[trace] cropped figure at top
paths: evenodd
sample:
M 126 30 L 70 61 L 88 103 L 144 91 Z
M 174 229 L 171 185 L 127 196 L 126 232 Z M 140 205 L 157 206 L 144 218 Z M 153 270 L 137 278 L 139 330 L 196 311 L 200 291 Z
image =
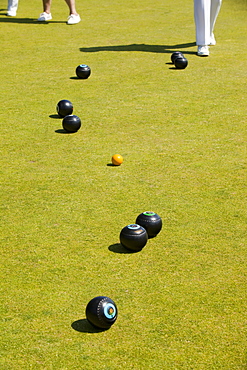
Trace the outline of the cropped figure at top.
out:
M 202 56 L 209 56 L 209 45 L 215 45 L 216 41 L 213 33 L 216 20 L 220 10 L 221 6 L 222 0 L 194 0 L 194 15 L 196 30 L 196 43 L 198 47 L 197 55 Z
M 8 0 L 8 5 L 7 16 L 10 16 L 15 17 L 17 13 L 18 5 L 18 0 Z
M 70 13 L 68 18 L 66 23 L 70 25 L 79 23 L 81 19 L 79 15 L 76 10 L 75 4 L 75 0 L 65 0 L 65 1 L 69 8 Z M 43 0 L 43 13 L 41 13 L 38 19 L 38 21 L 42 22 L 46 22 L 52 19 L 51 10 L 51 6 L 52 0 Z

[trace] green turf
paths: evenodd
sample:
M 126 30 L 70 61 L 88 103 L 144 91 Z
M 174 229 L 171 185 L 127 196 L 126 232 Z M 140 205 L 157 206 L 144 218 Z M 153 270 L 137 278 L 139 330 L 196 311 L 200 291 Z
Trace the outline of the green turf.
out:
M 75 26 L 66 26 L 67 8 L 61 0 L 52 2 L 53 21 L 48 24 L 38 24 L 35 20 L 41 11 L 41 1 L 20 0 L 17 18 L 6 18 L 6 1 L 0 0 L 1 80 L 0 98 L 1 152 L 0 166 L 1 180 L 1 270 L 1 369 L 83 370 L 210 369 L 234 370 L 247 368 L 246 331 L 246 184 L 247 176 L 246 153 L 246 70 L 247 64 L 246 37 L 246 1 L 225 0 L 215 30 L 217 45 L 212 47 L 209 59 L 196 57 L 192 2 L 154 0 L 115 2 L 90 0 L 76 4 L 83 21 Z M 156 212 L 163 218 L 163 230 L 139 253 L 125 253 L 119 246 L 119 233 L 124 226 L 135 221 L 137 215 L 147 209 Z M 116 302 L 120 314 L 116 322 L 107 332 L 94 332 L 85 319 L 85 308 L 88 301 L 96 295 L 107 295 Z M 74 113 L 81 117 L 82 127 L 77 134 L 63 134 L 60 119 L 56 118 L 56 104 L 61 99 L 70 99 L 74 105 Z M 187 69 L 180 71 L 172 69 L 170 54 L 180 49 L 190 61 Z M 82 63 L 90 65 L 93 74 L 87 81 L 74 80 L 76 66 Z M 107 166 L 115 153 L 123 154 L 124 162 L 120 167 Z

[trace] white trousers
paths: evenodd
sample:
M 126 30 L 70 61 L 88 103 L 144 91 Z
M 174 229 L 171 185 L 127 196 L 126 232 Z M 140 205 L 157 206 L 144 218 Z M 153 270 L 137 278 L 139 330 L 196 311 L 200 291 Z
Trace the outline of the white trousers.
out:
M 18 0 L 8 0 L 8 11 L 17 11 L 18 5 Z
M 194 0 L 194 14 L 196 30 L 196 45 L 209 45 L 211 37 L 212 37 L 215 24 L 221 6 L 222 0 Z

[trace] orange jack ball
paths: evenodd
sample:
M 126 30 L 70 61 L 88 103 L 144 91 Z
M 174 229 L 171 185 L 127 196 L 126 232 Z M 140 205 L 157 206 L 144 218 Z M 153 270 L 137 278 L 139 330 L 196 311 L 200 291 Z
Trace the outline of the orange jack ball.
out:
M 112 164 L 116 166 L 118 166 L 122 164 L 123 162 L 123 158 L 120 154 L 116 154 L 112 156 Z

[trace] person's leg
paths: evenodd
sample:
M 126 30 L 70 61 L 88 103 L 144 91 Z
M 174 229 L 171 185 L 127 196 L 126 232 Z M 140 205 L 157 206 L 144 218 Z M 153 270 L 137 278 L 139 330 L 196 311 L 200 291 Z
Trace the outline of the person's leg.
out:
M 70 12 L 70 14 L 78 15 L 78 14 L 76 10 L 75 4 L 75 0 L 65 0 L 65 1 L 67 4 L 69 8 Z
M 51 6 L 52 0 L 43 0 L 43 11 L 48 14 L 52 13 L 51 12 Z
M 215 44 L 216 42 L 214 38 L 214 33 L 213 35 L 214 28 L 216 21 L 217 18 L 221 7 L 222 1 L 223 0 L 211 0 L 210 20 L 210 30 L 211 44 Z
M 8 8 L 7 15 L 10 16 L 16 16 L 16 14 L 18 7 L 18 0 L 8 0 Z
M 79 23 L 80 21 L 81 20 L 79 15 L 76 10 L 75 4 L 75 0 L 65 0 L 69 8 L 70 12 L 70 14 L 67 21 L 67 24 L 71 24 L 70 25 Z
M 196 44 L 199 45 L 209 45 L 210 41 L 210 10 L 211 6 L 210 5 L 211 1 L 209 0 L 194 0 L 194 14 L 196 30 Z
M 38 21 L 44 22 L 48 21 L 52 19 L 51 12 L 51 6 L 52 0 L 43 0 L 43 13 L 41 13 L 38 19 Z

